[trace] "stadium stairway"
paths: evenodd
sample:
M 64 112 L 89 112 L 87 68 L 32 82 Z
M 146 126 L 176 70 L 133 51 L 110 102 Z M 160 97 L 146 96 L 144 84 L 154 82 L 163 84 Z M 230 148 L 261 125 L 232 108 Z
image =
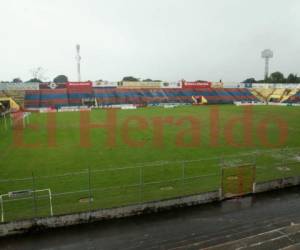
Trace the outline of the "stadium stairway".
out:
M 283 103 L 293 103 L 294 101 L 295 99 L 297 103 L 297 96 L 300 95 L 300 93 L 299 89 L 294 89 L 290 91 L 282 100 Z
M 255 88 L 257 89 L 252 89 L 252 93 L 256 96 L 262 101 L 265 102 L 269 102 L 270 98 L 272 95 L 276 90 L 276 89 L 271 88 L 267 89 L 259 88 Z
M 255 96 L 256 96 L 256 98 L 263 102 L 267 101 L 266 100 L 266 99 L 260 92 L 255 89 L 251 89 L 251 93 Z
M 290 89 L 285 89 L 280 98 L 280 102 L 282 102 L 290 96 L 290 93 L 293 91 Z
M 287 91 L 287 89 L 274 89 L 273 93 L 270 95 L 269 100 L 269 101 L 276 102 L 281 102 L 282 98 L 286 95 Z

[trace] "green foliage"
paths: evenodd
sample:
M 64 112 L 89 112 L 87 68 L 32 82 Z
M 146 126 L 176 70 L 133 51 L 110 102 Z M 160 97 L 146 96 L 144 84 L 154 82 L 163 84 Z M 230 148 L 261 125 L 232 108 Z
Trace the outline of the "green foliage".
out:
M 300 82 L 300 78 L 296 76 L 298 75 L 296 74 L 291 74 L 293 73 L 289 74 L 286 80 L 287 83 L 299 83 Z
M 256 78 L 249 78 L 245 80 L 244 79 L 243 83 L 255 83 L 258 82 L 254 79 Z
M 139 81 L 139 79 L 132 76 L 125 76 L 122 81 Z
M 53 80 L 54 83 L 64 83 L 68 82 L 68 77 L 64 75 L 60 75 L 56 76 Z
M 285 83 L 286 81 L 284 76 L 283 73 L 282 73 L 278 71 L 277 72 L 273 72 L 270 76 L 268 80 L 272 83 Z
M 22 83 L 22 80 L 19 78 L 14 78 L 12 82 L 15 83 Z
M 33 83 L 31 82 L 38 83 L 42 83 L 43 81 L 37 78 L 33 78 L 25 82 L 28 83 Z
M 285 78 L 284 74 L 278 71 L 274 72 L 267 78 L 267 79 L 255 81 L 255 78 L 249 78 L 242 82 L 245 83 L 255 83 L 253 82 L 262 83 L 300 83 L 300 77 L 297 76 L 297 74 L 290 73 L 287 78 Z

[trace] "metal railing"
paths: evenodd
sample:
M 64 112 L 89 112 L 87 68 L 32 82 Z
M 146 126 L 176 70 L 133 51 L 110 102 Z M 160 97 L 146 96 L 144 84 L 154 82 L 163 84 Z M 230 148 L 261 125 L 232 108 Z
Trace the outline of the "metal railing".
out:
M 222 169 L 229 167 L 237 167 L 247 164 L 256 167 L 255 176 L 256 182 L 294 176 L 300 176 L 300 162 L 298 158 L 293 160 L 289 157 L 291 153 L 299 150 L 286 149 L 283 153 L 284 158 L 266 161 L 270 155 L 268 151 L 243 154 L 194 160 L 149 162 L 131 166 L 103 168 L 89 168 L 72 172 L 49 175 L 39 175 L 32 173 L 31 177 L 10 179 L 0 179 L 0 190 L 1 208 L 5 216 L 1 222 L 16 220 L 89 211 L 105 208 L 117 207 L 185 196 L 213 191 L 219 191 L 223 184 Z M 19 190 L 29 190 L 29 195 L 10 197 L 7 193 Z M 270 152 L 274 155 L 274 150 Z M 48 190 L 50 192 L 42 192 Z

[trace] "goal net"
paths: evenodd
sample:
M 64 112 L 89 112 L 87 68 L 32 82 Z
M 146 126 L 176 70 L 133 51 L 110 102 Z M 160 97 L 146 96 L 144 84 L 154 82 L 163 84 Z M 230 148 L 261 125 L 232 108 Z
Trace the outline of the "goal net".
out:
M 49 215 L 53 216 L 52 197 L 51 189 L 43 189 L 39 190 L 24 190 L 12 191 L 5 194 L 0 195 L 0 203 L 1 221 L 2 223 L 9 220 L 16 220 L 22 218 L 30 218 Z

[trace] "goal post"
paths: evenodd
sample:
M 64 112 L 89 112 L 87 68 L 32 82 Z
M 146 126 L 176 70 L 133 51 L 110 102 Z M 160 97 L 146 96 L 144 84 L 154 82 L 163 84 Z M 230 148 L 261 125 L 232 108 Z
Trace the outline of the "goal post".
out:
M 6 112 L 0 113 L 0 120 L 2 125 L 1 126 L 3 125 L 4 130 L 6 131 L 11 123 L 11 113 L 8 111 L 4 111 Z
M 49 201 L 49 205 L 50 215 L 53 216 L 52 194 L 52 193 L 50 188 L 46 189 L 34 190 L 21 190 L 9 192 L 5 194 L 0 195 L 0 199 L 1 219 L 1 223 L 4 223 L 5 221 L 5 209 L 4 205 L 5 203 L 5 199 L 7 199 L 10 201 L 16 201 L 20 200 L 29 199 L 31 200 L 33 197 L 35 200 L 35 196 L 37 193 L 46 192 L 48 193 Z

